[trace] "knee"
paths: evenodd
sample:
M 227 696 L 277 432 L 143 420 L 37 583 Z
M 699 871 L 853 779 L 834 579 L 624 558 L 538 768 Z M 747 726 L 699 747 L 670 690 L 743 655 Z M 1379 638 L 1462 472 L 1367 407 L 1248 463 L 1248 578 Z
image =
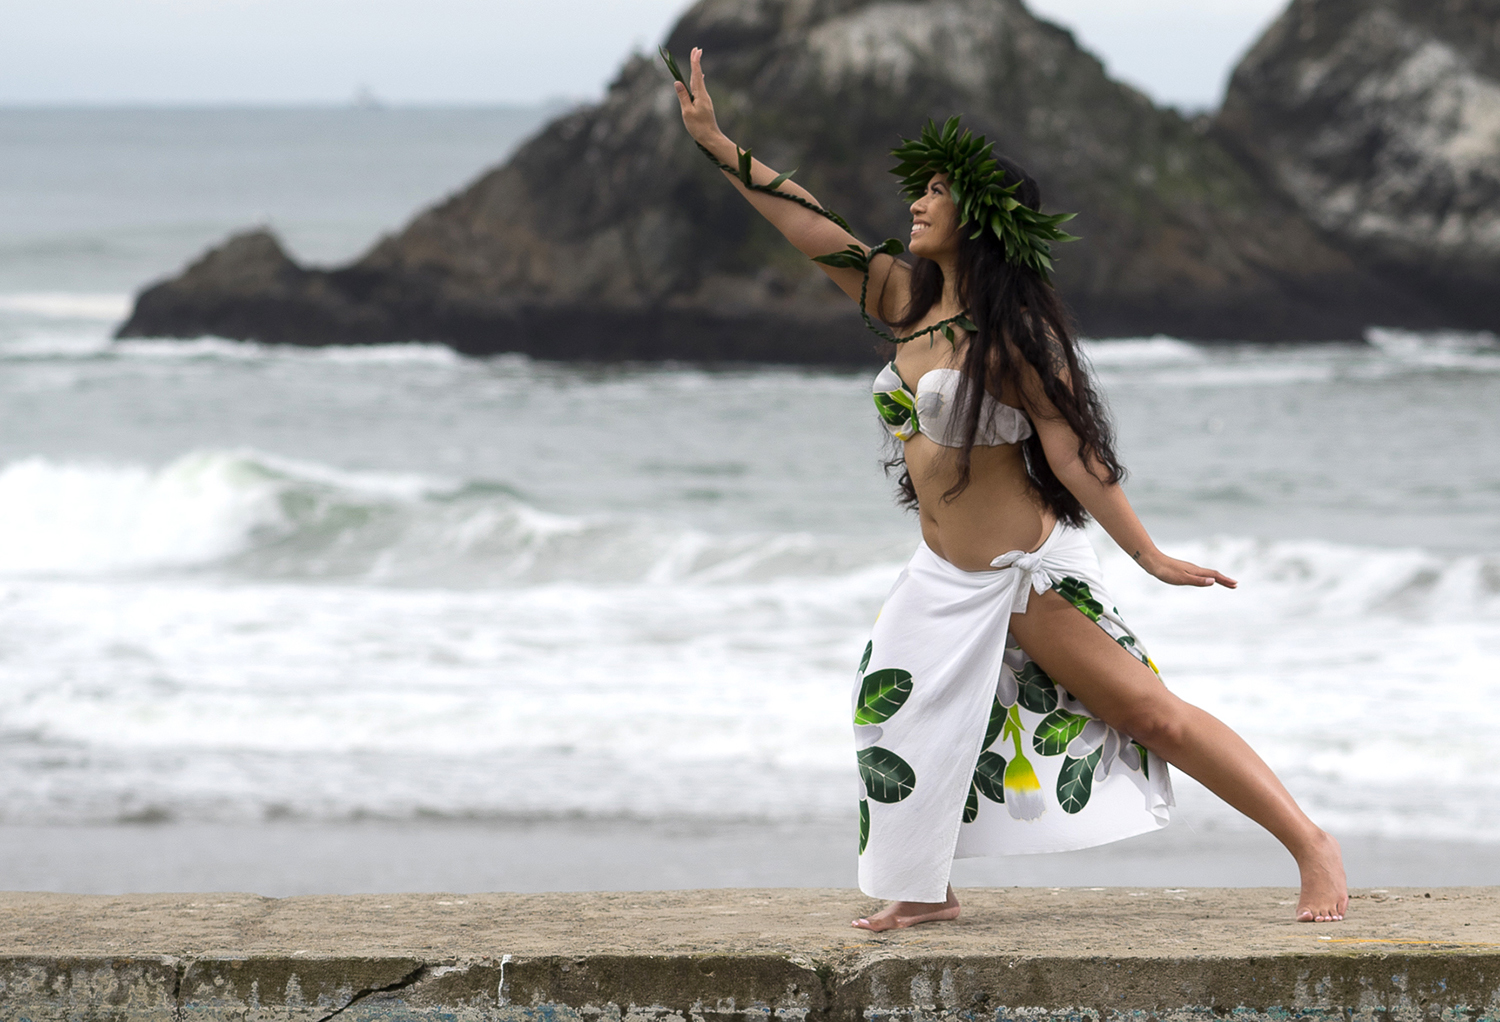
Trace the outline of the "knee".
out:
M 1147 698 L 1135 700 L 1120 714 L 1121 719 L 1114 725 L 1151 750 L 1161 752 L 1176 749 L 1184 739 L 1187 725 L 1185 711 L 1186 705 L 1164 690 Z

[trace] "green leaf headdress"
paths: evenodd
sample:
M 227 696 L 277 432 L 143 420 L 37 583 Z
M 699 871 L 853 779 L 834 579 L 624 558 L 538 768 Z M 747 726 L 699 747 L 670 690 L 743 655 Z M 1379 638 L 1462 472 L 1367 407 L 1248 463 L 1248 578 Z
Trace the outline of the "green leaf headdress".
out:
M 1004 185 L 1006 173 L 992 154 L 994 144 L 966 129 L 959 132 L 959 116 L 951 117 L 940 130 L 930 119 L 916 140 L 903 139 L 903 144 L 891 153 L 901 161 L 891 172 L 902 179 L 902 193 L 912 202 L 924 195 L 932 175 L 939 172 L 947 174 L 952 199 L 958 211 L 960 225 L 973 224 L 972 239 L 989 230 L 1003 244 L 1007 261 L 1033 269 L 1046 281 L 1052 269 L 1051 243 L 1079 240 L 1058 227 L 1077 215 L 1070 213 L 1047 215 L 1023 205 L 1014 195 L 1022 183 L 1020 179 Z

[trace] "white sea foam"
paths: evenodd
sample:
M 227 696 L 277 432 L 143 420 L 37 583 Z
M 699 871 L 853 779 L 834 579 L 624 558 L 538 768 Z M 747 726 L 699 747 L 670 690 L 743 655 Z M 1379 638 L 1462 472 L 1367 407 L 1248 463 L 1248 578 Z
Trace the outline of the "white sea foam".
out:
M 637 516 L 565 516 L 534 509 L 501 485 L 398 473 L 355 472 L 251 451 L 199 451 L 157 468 L 25 459 L 0 468 L 0 576 L 89 576 L 212 568 L 231 577 L 336 580 L 398 585 L 503 586 L 561 580 L 608 582 L 744 579 L 843 572 L 893 550 L 889 540 L 831 540 L 800 533 L 717 535 Z
M 275 345 L 213 337 L 203 337 L 190 340 L 166 339 L 133 339 L 116 341 L 108 348 L 111 354 L 125 357 L 160 359 L 297 360 L 341 364 L 426 364 L 453 365 L 463 361 L 463 357 L 446 345 L 414 342 L 362 345 L 331 345 L 312 347 L 293 345 Z
M 1146 338 L 1091 339 L 1083 342 L 1083 348 L 1090 361 L 1097 366 L 1125 366 L 1200 362 L 1209 357 L 1200 346 L 1163 335 Z
M 122 320 L 129 314 L 133 298 L 127 294 L 108 294 L 49 291 L 0 294 L 0 312 L 18 313 L 43 319 L 88 320 L 115 322 Z
M 385 501 L 432 509 L 463 506 L 468 491 L 453 481 L 344 472 L 241 452 L 195 455 L 158 470 L 77 470 L 28 459 L 0 474 L 2 499 L 39 491 L 154 510 L 180 545 L 124 527 L 134 545 L 93 555 L 112 563 L 172 563 L 187 552 L 239 566 L 232 584 L 195 577 L 39 579 L 0 580 L 11 651 L 0 687 L 0 719 L 17 739 L 0 752 L 0 793 L 10 818 L 77 822 L 159 814 L 191 819 L 395 817 L 658 816 L 784 818 L 843 814 L 849 779 L 847 684 L 864 637 L 907 544 L 844 545 L 801 534 L 721 535 L 659 523 L 544 514 L 503 493 L 484 493 L 467 513 L 403 531 L 353 531 L 318 554 L 387 537 L 388 554 L 353 558 L 400 576 L 423 556 L 452 565 L 454 549 L 487 566 L 488 586 L 385 587 L 360 578 L 312 587 L 275 577 L 231 547 L 274 529 L 316 528 L 275 506 L 324 486 L 363 520 Z M 1113 597 L 1177 691 L 1226 719 L 1250 739 L 1322 821 L 1353 832 L 1500 839 L 1500 781 L 1486 766 L 1500 713 L 1500 557 L 1225 537 L 1176 546 L 1172 552 L 1239 577 L 1238 591 L 1163 588 L 1106 541 L 1101 546 Z M 87 530 L 64 523 L 62 541 L 99 546 Z
M 138 467 L 55 464 L 40 458 L 25 459 L 0 469 L 0 571 L 9 574 L 50 573 L 98 573 L 153 567 L 193 565 L 215 560 L 237 552 L 256 529 L 272 525 L 279 516 L 273 486 L 250 466 L 214 456 L 193 455 L 155 473 Z
M 1491 332 L 1471 332 L 1441 331 L 1421 332 L 1384 328 L 1370 328 L 1365 335 L 1367 342 L 1385 355 L 1400 362 L 1433 368 L 1500 371 L 1500 337 Z
M 108 350 L 110 343 L 109 332 L 95 328 L 71 329 L 54 326 L 48 329 L 27 329 L 11 332 L 0 338 L 0 360 L 67 360 L 93 358 Z
M 1319 344 L 1312 345 L 1194 344 L 1167 337 L 1086 341 L 1082 348 L 1105 383 L 1146 384 L 1153 386 L 1221 388 L 1389 378 L 1435 372 L 1500 372 L 1500 341 L 1494 334 L 1372 328 L 1366 332 L 1365 343 Z
M 854 659 L 897 565 L 886 562 L 819 578 L 713 581 L 676 577 L 605 586 L 561 582 L 470 592 L 272 584 L 12 582 L 0 587 L 15 648 L 0 694 L 0 710 L 11 733 L 26 736 L 3 753 L 14 767 L 48 759 L 51 769 L 2 772 L 11 819 L 109 819 L 149 810 L 187 818 L 252 818 L 269 813 L 338 820 L 352 815 L 725 817 L 786 818 L 843 814 L 851 767 L 846 698 Z M 1219 714 L 1247 736 L 1322 821 L 1351 832 L 1499 839 L 1500 781 L 1485 766 L 1500 714 L 1498 567 L 1490 561 L 1319 544 L 1215 540 L 1175 551 L 1240 573 L 1240 591 L 1171 590 L 1152 584 L 1120 553 L 1106 557 L 1116 599 L 1177 692 Z M 76 663 L 98 664 L 109 684 L 71 672 Z M 1209 803 L 1197 807 L 1198 818 L 1233 815 Z

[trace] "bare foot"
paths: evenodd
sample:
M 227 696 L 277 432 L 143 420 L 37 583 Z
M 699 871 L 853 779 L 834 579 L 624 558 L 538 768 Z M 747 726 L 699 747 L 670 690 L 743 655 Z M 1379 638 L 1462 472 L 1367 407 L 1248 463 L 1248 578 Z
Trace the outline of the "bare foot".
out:
M 930 903 L 903 901 L 894 902 L 882 911 L 870 917 L 853 920 L 852 926 L 877 932 L 897 928 L 903 928 L 925 922 L 954 920 L 959 916 L 960 906 L 951 885 L 947 889 L 947 901 L 940 903 Z
M 1345 874 L 1339 844 L 1331 835 L 1320 831 L 1320 836 L 1313 845 L 1298 861 L 1301 878 L 1301 888 L 1296 919 L 1301 922 L 1321 922 L 1342 921 L 1347 910 L 1348 898 Z

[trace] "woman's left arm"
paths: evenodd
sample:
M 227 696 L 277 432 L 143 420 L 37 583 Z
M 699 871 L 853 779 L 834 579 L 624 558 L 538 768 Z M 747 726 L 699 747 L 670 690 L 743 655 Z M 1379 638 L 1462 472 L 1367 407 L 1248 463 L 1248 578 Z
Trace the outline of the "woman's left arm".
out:
M 1117 482 L 1106 482 L 1109 474 L 1099 463 L 1087 464 L 1079 451 L 1079 439 L 1067 421 L 1041 393 L 1040 381 L 1030 372 L 1025 388 L 1027 403 L 1033 410 L 1032 418 L 1048 462 L 1055 475 L 1120 547 L 1134 558 L 1148 573 L 1168 584 L 1210 586 L 1216 583 L 1234 589 L 1238 583 L 1216 570 L 1166 555 L 1157 548 Z

